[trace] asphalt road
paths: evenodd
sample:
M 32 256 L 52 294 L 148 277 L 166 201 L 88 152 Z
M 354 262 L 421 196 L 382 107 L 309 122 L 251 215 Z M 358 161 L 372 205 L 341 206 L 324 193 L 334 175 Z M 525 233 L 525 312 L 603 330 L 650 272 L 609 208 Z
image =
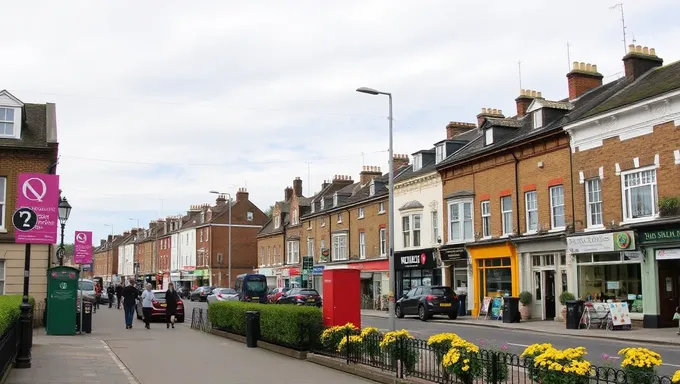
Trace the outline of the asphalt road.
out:
M 527 346 L 536 343 L 551 343 L 555 347 L 559 349 L 582 346 L 588 350 L 588 360 L 595 365 L 603 365 L 602 355 L 606 354 L 613 359 L 613 365 L 617 365 L 621 362 L 617 355 L 618 351 L 625 347 L 646 347 L 661 354 L 664 364 L 659 370 L 660 375 L 672 376 L 674 372 L 680 368 L 680 350 L 679 346 L 652 344 L 645 344 L 633 345 L 629 342 L 620 342 L 612 340 L 569 336 L 563 336 L 529 332 L 521 330 L 516 331 L 496 328 L 464 325 L 452 320 L 445 323 L 423 322 L 415 318 L 397 319 L 397 328 L 406 329 L 415 337 L 426 340 L 431 335 L 444 332 L 455 332 L 461 337 L 477 344 L 483 343 L 506 344 L 510 353 L 521 354 Z M 389 323 L 386 318 L 363 316 L 362 321 L 362 327 L 373 326 L 385 331 Z M 206 303 L 190 302 L 186 299 L 185 304 L 187 311 L 187 321 L 190 321 L 190 313 L 194 307 L 208 308 Z

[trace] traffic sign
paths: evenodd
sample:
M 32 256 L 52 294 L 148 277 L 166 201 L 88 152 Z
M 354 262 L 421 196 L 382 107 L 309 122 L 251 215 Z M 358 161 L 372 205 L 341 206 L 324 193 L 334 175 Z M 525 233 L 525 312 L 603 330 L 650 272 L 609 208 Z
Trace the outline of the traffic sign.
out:
M 75 231 L 74 252 L 74 263 L 79 264 L 91 264 L 92 260 L 93 248 L 91 238 L 92 240 L 92 232 L 88 231 Z
M 25 223 L 20 222 L 20 227 L 15 237 L 16 243 L 33 244 L 55 244 L 57 240 L 59 192 L 59 176 L 57 175 L 34 173 L 23 173 L 18 175 L 17 190 L 17 212 L 27 208 L 31 210 L 35 219 L 35 223 L 31 229 L 26 230 Z
M 15 228 L 19 231 L 24 232 L 30 231 L 34 229 L 37 223 L 37 215 L 32 209 L 28 208 L 22 208 L 15 211 L 12 218 L 13 224 Z

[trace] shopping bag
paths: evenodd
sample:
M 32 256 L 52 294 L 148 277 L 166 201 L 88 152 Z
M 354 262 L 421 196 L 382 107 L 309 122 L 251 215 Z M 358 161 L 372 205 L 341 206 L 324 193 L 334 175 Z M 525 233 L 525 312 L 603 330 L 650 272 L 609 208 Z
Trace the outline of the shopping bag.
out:
M 171 323 L 173 323 L 174 325 L 175 321 L 175 315 L 171 315 Z
M 680 313 L 678 313 L 676 312 L 673 317 L 673 320 L 680 320 Z

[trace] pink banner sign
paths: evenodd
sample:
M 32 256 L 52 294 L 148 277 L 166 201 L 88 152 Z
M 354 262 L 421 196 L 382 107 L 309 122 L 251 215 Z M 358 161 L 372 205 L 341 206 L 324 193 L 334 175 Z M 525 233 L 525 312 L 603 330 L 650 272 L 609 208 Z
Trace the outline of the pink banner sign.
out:
M 74 252 L 74 263 L 82 265 L 85 264 L 91 264 L 93 256 L 92 235 L 92 231 L 75 231 Z
M 17 211 L 23 208 L 29 208 L 35 214 L 34 218 L 25 213 L 21 216 L 28 222 L 35 223 L 30 230 L 23 230 L 19 226 L 14 239 L 16 243 L 31 244 L 56 244 L 59 219 L 58 211 L 59 197 L 59 175 L 32 173 L 23 173 L 18 175 Z

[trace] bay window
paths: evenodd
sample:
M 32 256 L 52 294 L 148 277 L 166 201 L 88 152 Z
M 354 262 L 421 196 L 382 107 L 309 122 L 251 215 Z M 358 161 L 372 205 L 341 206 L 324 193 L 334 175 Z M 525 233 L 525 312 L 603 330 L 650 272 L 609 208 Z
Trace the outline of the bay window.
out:
M 643 170 L 637 170 L 621 174 L 624 220 L 635 220 L 651 218 L 655 217 L 658 213 L 656 169 L 645 169 Z

